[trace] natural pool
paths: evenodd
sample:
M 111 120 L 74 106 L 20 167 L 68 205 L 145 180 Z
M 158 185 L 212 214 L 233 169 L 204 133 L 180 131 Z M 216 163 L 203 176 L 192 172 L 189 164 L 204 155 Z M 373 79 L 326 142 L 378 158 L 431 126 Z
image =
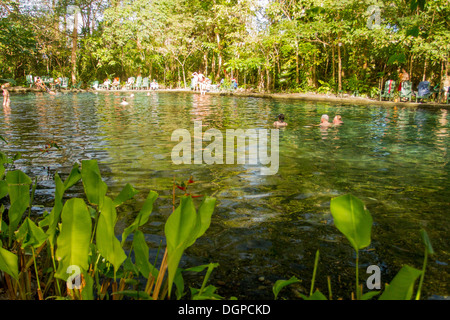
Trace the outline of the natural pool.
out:
M 139 200 L 143 201 L 149 190 L 156 190 L 160 195 L 149 223 L 143 228 L 153 255 L 164 238 L 163 226 L 172 209 L 172 181 L 194 177 L 193 193 L 212 195 L 218 199 L 210 229 L 186 253 L 181 266 L 192 266 L 216 261 L 221 265 L 214 270 L 211 281 L 225 297 L 235 296 L 240 299 L 273 299 L 272 284 L 279 279 L 287 279 L 294 275 L 304 281 L 298 289 L 308 289 L 316 250 L 320 249 L 321 257 L 316 284 L 327 295 L 326 277 L 330 275 L 334 297 L 347 299 L 354 288 L 354 257 L 350 245 L 333 225 L 329 207 L 330 198 L 349 193 L 363 200 L 373 217 L 374 223 L 371 246 L 360 254 L 361 280 L 365 279 L 365 268 L 374 263 L 382 270 L 382 283 L 389 282 L 404 263 L 417 268 L 422 268 L 423 247 L 419 232 L 420 228 L 426 228 L 436 252 L 429 260 L 422 296 L 426 298 L 449 296 L 449 222 L 450 189 L 449 174 L 450 116 L 447 109 L 404 108 L 400 103 L 397 107 L 344 105 L 277 99 L 250 98 L 184 93 L 137 93 L 131 99 L 128 93 L 116 92 L 103 94 L 83 93 L 50 95 L 42 94 L 12 95 L 10 109 L 0 113 L 0 134 L 9 141 L 1 147 L 8 153 L 21 152 L 23 158 L 14 164 L 39 182 L 34 210 L 36 214 L 43 212 L 54 194 L 53 176 L 56 171 L 66 177 L 74 163 L 86 159 L 97 159 L 104 178 L 111 192 L 118 193 L 127 182 L 143 192 Z M 209 165 L 205 164 L 173 165 L 170 152 L 177 143 L 170 140 L 172 132 L 177 129 L 193 130 L 193 120 L 200 120 L 206 128 L 215 128 L 223 132 L 227 129 L 271 129 L 278 113 L 284 113 L 289 126 L 279 132 L 279 169 L 276 175 L 260 176 L 260 167 L 253 165 Z M 317 125 L 324 112 L 331 117 L 340 113 L 345 121 L 342 126 L 321 130 Z M 133 217 L 127 211 L 137 212 L 140 201 L 121 212 L 117 227 L 118 235 Z M 62 149 L 44 153 L 40 150 L 54 140 Z M 295 292 L 286 288 L 280 296 L 295 298 Z M 74 188 L 69 191 L 70 196 L 81 196 L 81 189 Z M 127 97 L 129 105 L 120 105 L 121 97 Z

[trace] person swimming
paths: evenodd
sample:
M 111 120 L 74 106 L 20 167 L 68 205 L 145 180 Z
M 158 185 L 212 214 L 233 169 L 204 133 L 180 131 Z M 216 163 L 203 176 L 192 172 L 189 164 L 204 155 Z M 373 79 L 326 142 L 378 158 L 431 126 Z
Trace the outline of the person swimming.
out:
M 333 125 L 338 125 L 343 124 L 342 117 L 340 115 L 336 115 L 333 120 Z
M 323 127 L 327 127 L 332 125 L 329 121 L 329 116 L 327 114 L 323 114 L 321 117 L 321 121 L 320 126 Z
M 284 114 L 279 114 L 278 116 L 278 120 L 274 122 L 273 126 L 274 125 L 276 127 L 286 127 L 287 125 L 288 124 L 284 121 L 285 117 Z

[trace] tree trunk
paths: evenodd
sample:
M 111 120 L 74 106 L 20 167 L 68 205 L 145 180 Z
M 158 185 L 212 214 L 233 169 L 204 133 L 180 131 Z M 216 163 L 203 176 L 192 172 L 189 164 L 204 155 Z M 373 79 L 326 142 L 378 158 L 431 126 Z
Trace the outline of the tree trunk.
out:
M 183 63 L 182 67 L 183 79 L 184 83 L 184 87 L 185 89 L 187 88 L 186 85 L 186 80 L 185 71 L 185 67 Z
M 153 65 L 152 61 L 150 61 L 149 72 L 149 81 L 152 81 L 153 77 L 152 79 L 152 69 Z
M 71 57 L 72 71 L 72 84 L 75 85 L 76 83 L 76 68 L 77 48 L 78 28 L 78 10 L 74 10 L 74 24 L 72 36 L 72 53 Z
M 332 49 L 332 75 L 333 83 L 335 84 L 336 79 L 335 74 L 335 48 L 333 44 Z
M 204 73 L 205 77 L 209 76 L 208 75 L 208 64 L 207 53 L 205 50 L 203 57 L 205 66 Z
M 342 70 L 341 53 L 341 44 L 339 41 L 338 46 L 338 91 L 341 91 L 342 89 Z
M 299 82 L 299 59 L 298 46 L 298 42 L 296 39 L 296 57 L 295 55 L 296 61 L 296 83 L 298 86 Z
M 220 74 L 222 67 L 222 57 L 221 53 L 222 47 L 220 43 L 220 37 L 218 33 L 216 33 L 216 38 L 218 49 L 218 66 L 216 76 L 216 81 L 220 78 Z
M 441 63 L 440 80 L 440 84 L 438 96 L 438 102 L 441 102 L 442 93 L 444 84 L 445 77 L 444 70 L 444 60 L 442 60 Z M 442 102 L 444 102 L 443 100 Z
M 412 82 L 412 75 L 413 59 L 414 55 L 411 55 L 409 70 L 410 81 L 411 80 Z
M 212 76 L 210 77 L 214 77 L 215 69 L 215 55 L 213 54 L 212 53 L 211 69 L 211 74 Z M 215 79 L 216 81 L 218 80 L 216 79 Z M 211 80 L 213 80 L 212 78 Z
M 427 65 L 427 61 L 425 58 L 424 67 L 423 73 L 423 77 L 422 81 L 425 81 L 426 79 L 426 73 Z

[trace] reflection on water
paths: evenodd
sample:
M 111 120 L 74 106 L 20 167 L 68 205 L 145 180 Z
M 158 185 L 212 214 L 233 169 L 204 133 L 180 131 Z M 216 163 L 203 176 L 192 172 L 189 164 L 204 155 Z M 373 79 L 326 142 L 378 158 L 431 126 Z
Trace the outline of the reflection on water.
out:
M 418 108 L 367 106 L 346 106 L 318 103 L 192 94 L 138 93 L 133 97 L 121 92 L 105 94 L 80 93 L 51 96 L 43 94 L 12 95 L 10 110 L 4 110 L 0 116 L 1 134 L 9 142 L 4 148 L 9 153 L 22 152 L 22 158 L 15 165 L 40 182 L 36 197 L 45 205 L 51 205 L 54 188 L 52 177 L 55 171 L 68 175 L 73 163 L 86 159 L 98 159 L 104 177 L 112 193 L 118 193 L 127 182 L 143 192 L 136 207 L 125 207 L 118 223 L 118 235 L 131 219 L 148 191 L 154 190 L 161 194 L 151 220 L 144 228 L 152 253 L 156 253 L 159 243 L 164 240 L 163 225 L 171 211 L 171 186 L 173 178 L 181 180 L 193 175 L 197 182 L 191 192 L 213 195 L 219 200 L 210 229 L 188 252 L 182 263 L 186 266 L 219 261 L 220 267 L 214 271 L 211 281 L 223 283 L 218 293 L 245 298 L 272 298 L 271 283 L 294 275 L 304 280 L 305 288 L 309 286 L 315 251 L 320 248 L 322 262 L 317 286 L 326 292 L 326 275 L 332 278 L 334 296 L 348 298 L 353 287 L 354 259 L 350 246 L 333 225 L 329 208 L 330 198 L 350 192 L 364 201 L 374 217 L 373 240 L 371 246 L 361 253 L 361 269 L 375 263 L 382 268 L 382 283 L 388 282 L 404 263 L 421 269 L 423 249 L 419 233 L 420 227 L 427 230 L 437 254 L 430 259 L 424 286 L 425 294 L 448 295 L 450 173 L 448 150 L 449 142 L 449 116 L 446 109 L 434 110 Z M 288 127 L 279 131 L 280 143 L 280 166 L 277 175 L 261 176 L 258 165 L 173 165 L 170 152 L 177 143 L 170 140 L 175 129 L 186 129 L 193 133 L 193 120 L 203 121 L 203 129 L 216 128 L 225 133 L 225 129 L 270 129 L 279 113 L 285 114 Z M 332 118 L 337 114 L 342 115 L 343 125 L 319 129 L 320 116 L 326 113 Z M 61 146 L 61 150 L 41 151 L 51 140 Z M 80 196 L 81 189 L 70 190 L 73 196 Z M 130 105 L 119 104 L 124 96 Z M 257 281 L 263 276 L 267 282 Z

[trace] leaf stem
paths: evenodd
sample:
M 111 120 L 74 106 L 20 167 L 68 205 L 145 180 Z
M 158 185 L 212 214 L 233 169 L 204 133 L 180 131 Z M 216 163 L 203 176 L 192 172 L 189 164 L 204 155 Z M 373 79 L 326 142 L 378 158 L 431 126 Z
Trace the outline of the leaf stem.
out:
M 359 280 L 359 250 L 357 250 L 356 253 L 356 300 L 359 300 L 360 298 Z
M 35 269 L 36 279 L 38 290 L 38 294 L 39 300 L 43 300 L 42 292 L 39 279 L 38 271 L 36 263 L 35 251 L 33 247 L 34 246 L 31 246 L 33 257 L 34 267 Z
M 319 250 L 316 251 L 315 260 L 313 274 L 311 285 L 310 292 L 310 296 L 312 296 L 314 289 L 314 285 L 316 276 L 317 266 L 318 268 L 319 254 Z
M 423 284 L 425 273 L 428 257 L 428 251 L 426 247 L 425 249 L 425 253 L 423 265 L 422 272 L 419 283 L 418 290 L 416 296 L 416 300 L 420 300 L 422 286 Z

